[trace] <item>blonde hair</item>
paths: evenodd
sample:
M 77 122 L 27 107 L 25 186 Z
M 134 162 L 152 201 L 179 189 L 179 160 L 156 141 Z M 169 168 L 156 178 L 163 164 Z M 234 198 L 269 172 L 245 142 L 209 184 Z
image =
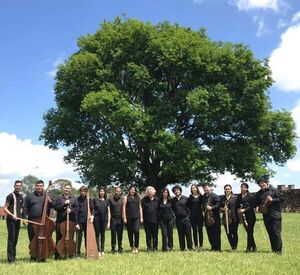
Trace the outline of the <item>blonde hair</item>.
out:
M 145 192 L 146 195 L 149 195 L 149 193 L 152 189 L 153 191 L 155 196 L 156 192 L 156 191 L 154 187 L 152 186 L 147 186 Z

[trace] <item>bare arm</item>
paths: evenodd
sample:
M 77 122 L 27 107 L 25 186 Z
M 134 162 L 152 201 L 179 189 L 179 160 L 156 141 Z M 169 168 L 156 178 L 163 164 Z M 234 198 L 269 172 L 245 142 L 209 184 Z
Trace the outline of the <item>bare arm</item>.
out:
M 143 211 L 142 207 L 141 200 L 139 200 L 139 206 L 140 218 L 140 222 L 143 223 Z
M 123 221 L 126 225 L 127 222 L 126 211 L 127 200 L 127 196 L 124 196 L 122 206 L 122 213 Z

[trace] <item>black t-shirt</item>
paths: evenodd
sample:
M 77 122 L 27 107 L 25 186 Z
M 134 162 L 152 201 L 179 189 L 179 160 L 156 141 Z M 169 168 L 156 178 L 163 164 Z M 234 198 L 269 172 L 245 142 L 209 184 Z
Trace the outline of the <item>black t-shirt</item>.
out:
M 42 193 L 35 192 L 28 194 L 25 199 L 25 205 L 24 209 L 27 215 L 29 220 L 36 219 L 42 216 L 46 193 L 44 192 Z M 50 208 L 52 208 L 54 206 L 50 203 L 48 203 L 47 215 L 48 214 L 50 213 Z
M 237 203 L 237 209 L 242 208 L 240 209 L 245 209 L 244 215 L 245 214 L 247 218 L 255 217 L 255 209 L 254 211 L 255 206 L 254 195 L 248 192 L 245 197 L 241 196 L 243 195 L 241 194 L 238 195 L 236 205 Z
M 212 208 L 213 214 L 214 219 L 220 219 L 219 211 L 220 203 L 220 197 L 216 194 L 212 192 L 208 196 L 205 194 L 202 199 L 202 205 L 204 210 L 205 210 L 207 205 L 209 204 Z
M 121 197 L 117 197 L 117 199 L 115 196 L 109 199 L 110 213 L 111 211 L 111 218 L 114 219 L 120 219 L 122 216 L 122 199 Z
M 179 200 L 175 197 L 171 200 L 172 205 L 172 209 L 176 217 L 176 221 L 183 222 L 189 221 L 190 215 L 190 210 L 188 207 L 188 199 L 186 196 L 182 195 L 181 196 Z
M 77 225 L 78 221 L 78 202 L 76 197 L 72 196 L 70 196 L 67 198 L 63 195 L 60 195 L 56 200 L 54 204 L 54 208 L 57 212 L 56 221 L 58 223 L 60 223 L 67 220 L 67 215 L 66 210 L 68 206 L 68 205 L 65 204 L 65 201 L 68 199 L 70 202 L 69 206 L 71 210 L 70 214 L 69 215 L 69 220 L 75 222 Z
M 201 220 L 203 219 L 202 208 L 202 196 L 200 195 L 197 197 L 192 196 L 194 195 L 190 195 L 188 199 L 188 207 L 190 208 L 191 212 L 191 219 L 194 220 Z
M 140 198 L 138 196 L 134 196 L 133 199 L 131 196 L 127 196 L 126 213 L 126 218 L 133 219 L 140 218 L 140 210 L 139 206 Z
M 77 199 L 78 201 L 78 222 L 81 223 L 86 223 L 87 221 L 87 201 L 86 197 L 84 197 L 80 195 Z M 93 203 L 91 198 L 89 198 L 90 212 L 93 213 Z
M 233 195 L 231 196 L 229 200 L 227 200 L 225 195 L 222 195 L 220 199 L 220 207 L 223 208 L 225 207 L 225 204 L 227 204 L 227 206 L 230 211 L 230 216 L 233 222 L 237 222 L 237 213 L 236 202 L 237 196 Z
M 14 193 L 14 194 L 16 198 L 16 216 L 19 217 L 23 217 L 23 211 L 24 201 L 23 196 L 19 193 L 13 192 L 13 193 L 10 193 L 6 198 L 6 202 L 9 206 L 8 205 L 8 209 L 13 215 L 14 213 L 14 208 L 15 202 L 13 194 Z M 8 215 L 7 218 L 12 218 L 11 215 Z
M 159 203 L 159 199 L 156 197 L 155 196 L 152 200 L 147 196 L 143 198 L 141 202 L 142 204 L 143 213 L 143 217 L 144 221 L 151 223 L 158 223 L 158 215 Z
M 109 203 L 108 199 L 100 200 L 99 198 L 95 198 L 93 199 L 94 215 L 94 219 L 99 221 L 106 222 L 108 221 L 108 211 Z

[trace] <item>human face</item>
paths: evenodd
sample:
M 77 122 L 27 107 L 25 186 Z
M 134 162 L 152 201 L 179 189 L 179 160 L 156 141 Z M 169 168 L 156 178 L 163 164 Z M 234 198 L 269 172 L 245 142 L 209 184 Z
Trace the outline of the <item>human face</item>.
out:
M 100 198 L 104 198 L 105 192 L 106 191 L 102 189 L 100 190 L 99 191 L 99 196 Z
M 39 193 L 42 193 L 44 189 L 44 184 L 40 183 L 39 183 L 35 185 L 35 191 Z
M 21 191 L 22 187 L 22 183 L 16 183 L 14 186 L 14 190 L 17 194 L 18 193 Z
M 232 190 L 230 186 L 226 186 L 224 189 L 226 195 L 230 195 L 232 192 Z
M 174 193 L 176 197 L 180 196 L 181 194 L 181 193 L 180 189 L 174 189 Z
M 121 195 L 121 191 L 122 193 L 121 188 L 116 188 L 115 191 L 115 197 L 120 197 Z
M 268 183 L 264 181 L 260 181 L 262 182 L 259 182 L 259 186 L 261 189 L 262 190 L 266 190 L 268 187 Z
M 163 192 L 163 198 L 167 199 L 168 197 L 168 191 L 166 190 L 164 191 Z
M 87 195 L 87 190 L 81 190 L 80 193 L 82 197 L 86 197 Z
M 67 185 L 65 187 L 64 185 L 63 191 L 64 195 L 68 196 L 71 192 L 71 186 Z
M 203 189 L 205 193 L 205 194 L 209 195 L 211 192 L 211 190 L 209 186 L 207 185 L 203 187 Z
M 150 188 L 148 191 L 148 196 L 150 197 L 154 197 L 155 193 L 156 193 L 154 188 Z
M 129 194 L 132 196 L 134 196 L 136 192 L 135 188 L 132 187 L 129 191 Z
M 192 186 L 191 189 L 191 191 L 193 195 L 197 195 L 198 194 L 198 190 L 197 190 L 196 186 Z
M 246 186 L 242 185 L 241 188 L 241 192 L 242 194 L 246 194 L 248 192 L 248 188 Z

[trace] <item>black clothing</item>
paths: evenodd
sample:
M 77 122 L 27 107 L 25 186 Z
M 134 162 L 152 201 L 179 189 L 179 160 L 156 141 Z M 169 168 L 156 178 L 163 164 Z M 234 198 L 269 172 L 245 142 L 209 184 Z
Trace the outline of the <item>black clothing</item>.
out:
M 115 196 L 109 199 L 109 203 L 111 215 L 110 227 L 111 233 L 111 246 L 112 252 L 115 252 L 116 248 L 116 237 L 118 240 L 118 251 L 121 252 L 122 250 L 122 244 L 123 230 L 122 209 L 122 198 L 120 197 L 115 197 Z
M 176 218 L 176 223 L 179 239 L 180 249 L 181 251 L 185 250 L 185 239 L 187 244 L 187 248 L 192 251 L 192 240 L 191 233 L 190 214 L 190 210 L 188 207 L 188 198 L 182 195 L 181 196 L 179 200 L 175 197 L 171 200 L 172 209 L 175 214 Z
M 203 245 L 203 222 L 202 203 L 202 196 L 200 195 L 197 197 L 192 196 L 194 195 L 190 195 L 188 199 L 188 206 L 190 209 L 191 213 L 190 218 L 193 234 L 193 238 L 195 247 L 197 247 L 198 245 L 198 236 L 199 238 L 199 245 L 201 248 Z
M 141 200 L 141 201 L 143 212 L 144 226 L 146 237 L 146 241 L 147 249 L 148 251 L 152 251 L 157 250 L 158 242 L 158 217 L 159 203 L 159 199 L 155 196 L 152 200 L 147 196 Z
M 161 229 L 162 239 L 162 251 L 173 250 L 173 236 L 174 218 L 174 214 L 172 210 L 171 200 L 169 199 L 168 199 L 165 204 L 162 199 L 161 199 L 159 203 L 159 217 Z
M 266 214 L 263 214 L 263 218 L 265 226 L 269 235 L 270 243 L 271 243 L 272 251 L 281 253 L 282 249 L 281 228 L 282 228 L 281 209 L 281 204 L 283 200 L 281 193 L 273 187 L 269 185 L 265 190 L 260 190 L 256 193 L 255 198 L 255 205 L 258 206 L 263 203 L 263 202 L 267 196 L 272 196 L 272 202 L 268 206 L 268 210 Z
M 94 215 L 94 225 L 98 250 L 98 252 L 104 252 L 105 237 L 105 233 L 108 221 L 108 211 L 109 203 L 108 199 L 100 200 L 99 198 L 95 198 L 93 199 Z
M 222 195 L 220 199 L 220 207 L 223 208 L 226 206 L 228 207 L 228 215 L 230 220 L 231 218 L 231 223 L 229 223 L 228 230 L 229 228 L 229 232 L 227 232 L 225 217 L 225 211 L 223 214 L 223 223 L 227 237 L 232 249 L 236 249 L 237 248 L 238 240 L 238 220 L 237 215 L 236 202 L 237 196 L 233 195 L 228 199 L 227 200 L 225 195 Z
M 77 232 L 76 254 L 76 255 L 80 255 L 81 251 L 81 248 L 82 236 L 84 233 L 85 245 L 86 248 L 86 237 L 87 217 L 87 200 L 85 196 L 84 197 L 80 195 L 77 199 L 78 203 L 78 223 L 80 227 L 80 228 Z M 89 198 L 90 212 L 93 213 L 93 205 L 92 200 L 93 199 Z
M 244 209 L 246 209 L 244 213 L 246 218 L 247 226 L 247 251 L 256 251 L 256 246 L 254 238 L 254 228 L 256 221 L 256 217 L 254 207 L 255 202 L 254 201 L 254 195 L 248 192 L 244 198 L 242 195 L 243 194 L 239 194 L 237 198 L 237 203 L 236 201 L 237 208 Z
M 46 193 L 44 192 L 41 193 L 35 192 L 28 194 L 25 199 L 24 211 L 26 215 L 27 215 L 29 220 L 33 220 L 38 218 L 42 216 L 43 212 L 43 209 Z M 47 213 L 48 215 L 50 212 L 50 208 L 54 207 L 52 206 L 54 205 L 50 202 L 48 202 L 48 206 Z
M 6 219 L 6 223 L 8 235 L 7 244 L 7 260 L 10 264 L 11 263 L 15 262 L 16 258 L 16 247 L 17 245 L 20 228 L 20 220 L 15 220 L 8 214 Z M 22 217 L 23 215 L 23 207 L 24 201 L 23 197 L 20 193 L 14 192 L 9 194 L 6 198 L 6 204 L 8 205 L 8 209 L 11 213 L 16 215 L 18 217 Z M 16 213 L 14 213 L 14 208 L 16 211 Z M 16 202 L 16 206 L 15 208 L 15 204 Z M 14 198 L 15 195 L 15 200 Z
M 214 193 L 210 193 L 207 197 L 206 193 L 203 197 L 202 202 L 203 209 L 205 210 L 207 205 L 209 204 L 212 208 L 213 218 L 215 222 L 213 225 L 208 225 L 205 220 L 205 225 L 208 236 L 209 241 L 211 245 L 211 250 L 216 251 L 220 251 L 221 249 L 221 233 L 220 216 L 219 212 L 220 200 L 219 196 Z
M 140 198 L 138 196 L 130 197 L 132 196 L 127 196 L 126 213 L 126 218 L 129 219 L 135 219 L 140 218 L 140 207 L 139 209 Z

